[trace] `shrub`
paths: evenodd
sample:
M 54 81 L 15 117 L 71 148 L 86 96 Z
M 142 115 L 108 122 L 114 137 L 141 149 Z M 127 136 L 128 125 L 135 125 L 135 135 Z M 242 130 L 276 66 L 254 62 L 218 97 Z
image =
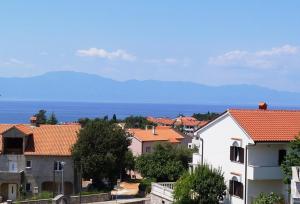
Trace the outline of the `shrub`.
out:
M 272 192 L 268 194 L 266 193 L 260 193 L 260 195 L 255 199 L 254 204 L 284 204 L 284 199 L 280 196 L 275 193 Z

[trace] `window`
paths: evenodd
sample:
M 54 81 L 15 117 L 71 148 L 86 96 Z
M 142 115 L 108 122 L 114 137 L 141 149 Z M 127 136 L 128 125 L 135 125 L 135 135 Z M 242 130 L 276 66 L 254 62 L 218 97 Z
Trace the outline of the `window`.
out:
M 230 149 L 230 160 L 232 161 L 241 162 L 239 163 L 244 163 L 244 148 L 236 146 L 231 146 Z
M 27 160 L 26 163 L 26 167 L 27 169 L 32 167 L 32 163 L 31 160 Z
M 57 171 L 61 171 L 62 169 L 62 165 L 60 161 L 55 161 L 54 164 L 54 170 Z
M 286 154 L 286 150 L 279 150 L 278 161 L 278 165 L 281 165 L 285 158 Z
M 236 177 L 233 178 L 233 179 L 229 181 L 229 194 L 235 196 L 240 197 L 238 198 L 243 198 L 243 184 L 241 182 L 237 181 Z
M 146 152 L 151 152 L 151 147 L 146 147 Z
M 31 183 L 26 183 L 26 188 L 25 186 L 26 192 L 30 192 L 31 190 Z

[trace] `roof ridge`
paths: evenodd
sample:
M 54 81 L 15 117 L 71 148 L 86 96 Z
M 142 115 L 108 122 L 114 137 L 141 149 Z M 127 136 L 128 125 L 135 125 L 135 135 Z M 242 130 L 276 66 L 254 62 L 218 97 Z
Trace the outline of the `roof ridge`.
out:
M 264 112 L 300 112 L 300 110 L 296 109 L 272 109 L 263 110 L 257 109 L 245 109 L 234 108 L 230 109 L 226 109 L 229 111 L 249 111 Z

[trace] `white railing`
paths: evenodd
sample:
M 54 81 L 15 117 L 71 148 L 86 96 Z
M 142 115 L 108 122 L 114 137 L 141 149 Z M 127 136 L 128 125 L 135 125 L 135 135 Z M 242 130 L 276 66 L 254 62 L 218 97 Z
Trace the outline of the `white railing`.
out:
M 283 179 L 283 175 L 280 166 L 258 166 L 248 165 L 248 169 L 247 167 L 248 172 L 247 175 L 249 180 L 259 180 L 263 179 L 268 180 L 278 180 Z
M 152 183 L 151 194 L 153 194 L 160 197 L 172 202 L 174 201 L 173 196 L 174 182 L 164 182 L 162 183 Z

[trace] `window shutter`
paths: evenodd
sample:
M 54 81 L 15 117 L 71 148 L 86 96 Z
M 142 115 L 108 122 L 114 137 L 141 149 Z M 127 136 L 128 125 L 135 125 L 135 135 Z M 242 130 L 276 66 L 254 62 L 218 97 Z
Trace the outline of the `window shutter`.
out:
M 234 146 L 230 146 L 230 160 L 233 161 L 234 161 Z
M 240 147 L 239 148 L 239 161 L 240 163 L 244 163 L 244 148 Z
M 239 188 L 238 186 L 239 190 L 239 195 L 238 196 L 243 199 L 243 184 L 239 182 Z
M 229 194 L 232 195 L 233 195 L 233 183 L 234 181 L 233 180 L 229 180 Z

